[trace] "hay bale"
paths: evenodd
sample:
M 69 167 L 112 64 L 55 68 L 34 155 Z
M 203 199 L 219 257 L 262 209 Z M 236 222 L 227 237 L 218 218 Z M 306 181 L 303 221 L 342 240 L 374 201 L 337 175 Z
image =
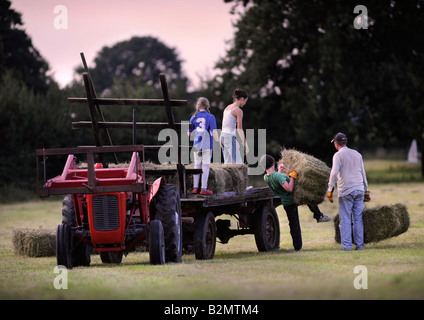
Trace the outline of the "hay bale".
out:
M 248 166 L 244 164 L 217 164 L 211 163 L 209 172 L 208 185 L 208 189 L 212 191 L 216 194 L 235 191 L 238 194 L 244 194 L 248 185 Z M 187 185 L 190 186 L 192 185 L 192 178 L 187 179 Z M 187 168 L 194 168 L 193 164 L 187 166 Z
M 286 167 L 298 171 L 298 179 L 296 179 L 293 192 L 294 202 L 299 205 L 317 205 L 323 202 L 327 192 L 329 179 L 331 170 L 324 162 L 312 156 L 293 149 L 283 149 L 280 154 L 280 160 L 278 161 L 278 165 L 284 162 Z
M 238 194 L 244 194 L 248 185 L 248 166 L 245 164 L 219 164 L 211 163 L 210 167 L 208 183 L 208 189 L 212 191 L 216 194 L 235 191 Z M 172 184 L 178 184 L 177 173 L 171 174 L 164 174 L 159 171 L 170 169 L 176 170 L 176 164 L 157 164 L 149 161 L 145 161 L 144 165 L 145 170 L 149 170 L 148 175 L 146 172 L 146 179 L 147 183 L 151 184 L 160 177 L 164 177 L 166 182 Z M 108 164 L 109 168 L 123 168 L 128 167 L 129 163 L 124 163 L 114 164 Z M 188 187 L 191 187 L 192 183 L 192 175 L 187 175 L 186 182 Z M 188 169 L 193 169 L 195 164 L 190 164 L 185 166 Z M 158 171 L 156 175 L 155 171 Z
M 248 166 L 244 164 L 217 164 L 211 163 L 210 167 L 208 183 L 208 189 L 214 192 L 214 194 L 218 194 L 231 191 L 234 191 L 238 194 L 244 194 L 245 191 L 248 185 Z M 156 170 L 159 171 L 165 169 L 176 169 L 176 164 L 157 164 L 150 162 L 145 162 L 145 166 L 146 170 L 153 170 L 148 174 L 146 174 L 146 180 L 148 183 L 152 183 L 161 176 L 165 178 L 166 183 L 178 184 L 177 174 L 169 175 L 164 175 L 160 173 L 156 174 L 152 173 Z M 192 176 L 188 175 L 186 183 L 189 188 L 192 184 Z M 190 164 L 185 166 L 188 169 L 194 169 L 194 164 Z
M 155 174 L 156 173 L 151 173 L 152 171 L 156 171 L 170 169 L 176 170 L 176 164 L 157 164 L 149 161 L 145 161 L 144 166 L 145 170 L 149 170 L 151 172 L 150 173 L 145 175 L 147 183 L 151 184 L 157 179 L 161 177 L 165 178 L 166 183 L 174 184 L 178 184 L 178 177 L 177 173 L 176 173 L 169 175 L 165 175 L 161 173 Z
M 238 194 L 244 194 L 248 185 L 248 166 L 244 164 L 211 164 L 208 182 L 208 188 L 216 194 L 234 191 Z
M 35 229 L 25 228 L 14 228 L 13 231 L 13 235 L 12 239 L 15 253 L 21 255 L 25 255 L 31 257 L 47 257 L 56 255 L 56 235 L 55 230 L 48 229 L 42 228 Z
M 400 235 L 408 230 L 410 223 L 410 218 L 406 206 L 402 204 L 397 204 L 393 205 L 388 205 L 365 208 L 362 215 L 364 227 L 364 243 L 378 242 L 386 239 Z M 334 218 L 335 234 L 335 241 L 339 244 L 341 241 L 339 225 L 340 223 L 339 215 Z

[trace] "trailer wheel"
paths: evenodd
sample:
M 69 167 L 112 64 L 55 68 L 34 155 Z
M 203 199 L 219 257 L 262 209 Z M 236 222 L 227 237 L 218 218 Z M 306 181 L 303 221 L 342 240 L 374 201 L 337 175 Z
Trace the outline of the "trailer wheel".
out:
M 62 206 L 62 226 L 67 226 L 62 228 L 60 238 L 59 235 L 59 225 L 57 233 L 57 248 L 63 247 L 62 248 L 64 251 L 66 246 L 68 258 L 68 268 L 80 266 L 89 266 L 91 261 L 90 256 L 90 246 L 85 243 L 72 232 L 71 228 L 76 227 L 76 219 L 74 206 L 73 201 L 71 195 L 65 195 Z M 64 262 L 64 253 L 60 253 L 62 257 L 57 256 L 58 261 Z M 59 239 L 62 243 L 60 244 L 58 243 Z
M 212 212 L 200 214 L 196 222 L 194 236 L 194 250 L 196 259 L 201 260 L 206 260 L 213 259 L 215 251 L 216 245 L 216 237 L 217 231 L 216 227 L 215 218 Z
M 165 257 L 167 262 L 175 262 L 177 263 L 182 261 L 182 229 L 181 208 L 181 204 L 179 194 L 175 185 L 171 184 L 162 184 L 154 198 L 152 203 L 154 219 L 162 222 L 165 238 Z
M 161 265 L 165 264 L 165 245 L 164 232 L 162 224 L 160 220 L 154 220 L 150 222 L 149 235 L 149 246 L 150 264 Z
M 280 246 L 280 232 L 279 221 L 278 216 L 274 207 L 272 206 L 266 206 L 257 210 L 256 209 L 254 220 L 254 230 L 255 240 L 257 247 L 260 252 L 264 252 L 269 251 L 278 250 Z
M 100 252 L 101 261 L 104 263 L 115 264 L 119 264 L 122 262 L 123 252 L 124 251 L 106 251 L 104 252 Z

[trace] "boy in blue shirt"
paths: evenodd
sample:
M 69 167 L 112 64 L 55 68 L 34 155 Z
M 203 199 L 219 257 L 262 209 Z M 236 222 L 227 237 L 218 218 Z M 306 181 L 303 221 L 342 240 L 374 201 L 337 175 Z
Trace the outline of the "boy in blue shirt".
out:
M 196 104 L 196 112 L 190 119 L 191 128 L 188 133 L 189 136 L 194 134 L 194 142 L 193 146 L 194 152 L 194 165 L 195 169 L 202 168 L 202 181 L 200 193 L 202 195 L 211 195 L 214 193 L 206 188 L 208 180 L 210 164 L 213 146 L 213 137 L 218 142 L 218 137 L 216 121 L 215 117 L 209 112 L 210 105 L 208 99 L 200 96 Z M 199 192 L 200 173 L 193 176 L 193 186 L 192 193 L 195 194 Z

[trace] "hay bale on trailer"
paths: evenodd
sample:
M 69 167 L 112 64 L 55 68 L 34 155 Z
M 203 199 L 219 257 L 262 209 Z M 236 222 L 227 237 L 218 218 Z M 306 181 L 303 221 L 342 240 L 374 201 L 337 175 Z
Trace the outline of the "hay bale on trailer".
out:
M 244 194 L 248 185 L 248 166 L 245 164 L 219 164 L 211 163 L 210 167 L 208 183 L 208 189 L 214 192 L 214 194 L 218 194 L 226 192 L 235 192 L 238 194 Z M 146 172 L 146 181 L 151 184 L 159 177 L 164 177 L 166 182 L 172 184 L 177 184 L 178 180 L 177 173 L 163 175 L 163 170 L 175 170 L 176 166 L 175 164 L 158 164 L 148 161 L 147 160 L 144 164 Z M 127 163 L 122 163 L 118 164 L 109 164 L 109 168 L 124 167 L 128 166 Z M 187 175 L 187 186 L 191 187 L 192 183 L 192 179 L 190 175 Z M 194 164 L 185 165 L 187 169 L 194 169 Z
M 248 166 L 244 164 L 215 164 L 211 163 L 210 167 L 208 183 L 208 188 L 216 194 L 234 191 L 238 194 L 243 194 L 248 186 Z M 177 184 L 178 180 L 176 173 L 169 175 L 160 174 L 161 170 L 171 169 L 175 169 L 176 165 L 174 164 L 157 164 L 150 162 L 145 162 L 145 168 L 150 173 L 146 174 L 146 179 L 148 183 L 151 183 L 158 178 L 162 176 L 164 177 L 167 183 Z M 192 178 L 188 174 L 186 183 L 189 188 L 192 184 Z M 194 164 L 186 165 L 186 169 L 194 169 Z M 158 171 L 158 174 L 155 174 L 154 171 Z
M 211 164 L 209 177 L 208 186 L 210 190 L 217 194 L 226 192 L 230 192 L 234 191 L 238 194 L 244 194 L 248 185 L 248 166 L 244 164 Z
M 144 164 L 144 167 L 146 171 L 150 171 L 145 175 L 147 183 L 151 184 L 157 179 L 161 177 L 165 177 L 166 183 L 174 184 L 178 184 L 178 179 L 176 171 L 174 174 L 168 175 L 164 175 L 159 171 L 164 170 L 175 170 L 177 165 L 173 164 L 157 164 L 150 161 L 146 161 Z M 156 171 L 158 171 L 158 173 L 152 173 Z
M 47 257 L 56 255 L 56 237 L 55 230 L 51 229 L 41 228 L 36 229 L 24 228 L 14 228 L 13 231 L 13 235 L 12 239 L 15 253 L 21 255 L 25 255 L 31 257 Z
M 318 205 L 324 200 L 328 187 L 328 183 L 331 170 L 324 162 L 312 156 L 293 149 L 283 149 L 280 154 L 280 159 L 277 164 L 284 163 L 286 167 L 292 170 L 295 170 L 299 173 L 298 178 L 295 182 L 293 193 L 294 202 L 299 205 Z
M 364 227 L 364 243 L 378 242 L 386 239 L 400 235 L 408 230 L 410 223 L 410 218 L 406 206 L 402 204 L 397 204 L 393 205 L 385 205 L 365 208 L 362 215 Z M 341 242 L 339 225 L 340 221 L 339 214 L 334 218 L 335 234 L 335 240 L 337 243 Z

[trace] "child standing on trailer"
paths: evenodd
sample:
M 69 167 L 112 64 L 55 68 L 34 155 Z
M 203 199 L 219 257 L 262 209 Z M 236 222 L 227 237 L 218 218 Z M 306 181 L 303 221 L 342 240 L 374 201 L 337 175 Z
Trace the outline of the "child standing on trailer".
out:
M 244 153 L 248 154 L 248 149 L 242 125 L 243 113 L 242 109 L 245 105 L 248 99 L 248 93 L 240 88 L 236 88 L 233 93 L 233 103 L 226 107 L 223 114 L 221 138 L 221 146 L 224 158 L 224 163 L 227 164 L 233 163 L 242 164 L 244 157 Z M 241 156 L 237 139 L 237 132 L 242 141 L 244 148 L 243 157 Z
M 200 96 L 196 104 L 196 111 L 190 120 L 191 128 L 188 133 L 189 136 L 194 133 L 194 140 L 193 149 L 195 169 L 199 169 L 202 168 L 202 178 L 200 194 L 203 195 L 211 195 L 214 193 L 207 189 L 207 185 L 209 174 L 210 163 L 212 154 L 211 151 L 213 148 L 213 138 L 218 142 L 218 137 L 216 121 L 215 117 L 209 112 L 210 105 L 208 99 Z M 193 186 L 192 193 L 195 194 L 199 192 L 200 173 L 193 176 Z

